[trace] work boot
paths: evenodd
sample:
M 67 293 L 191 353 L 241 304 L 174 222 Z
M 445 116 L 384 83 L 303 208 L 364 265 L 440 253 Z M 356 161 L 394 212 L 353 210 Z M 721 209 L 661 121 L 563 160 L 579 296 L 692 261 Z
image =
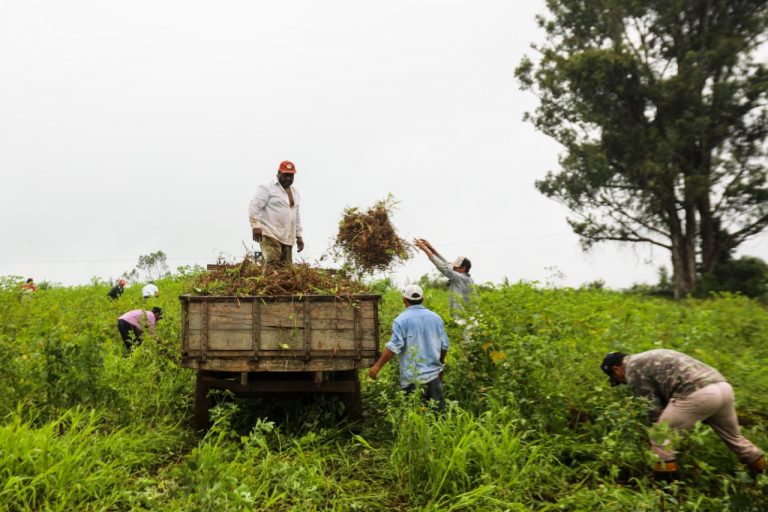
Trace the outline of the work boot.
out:
M 765 456 L 760 456 L 758 459 L 749 464 L 749 468 L 752 473 L 756 474 L 761 473 L 765 473 L 767 465 Z
M 654 478 L 656 481 L 670 483 L 679 480 L 680 477 L 677 466 L 676 461 L 660 461 L 655 464 L 654 469 Z

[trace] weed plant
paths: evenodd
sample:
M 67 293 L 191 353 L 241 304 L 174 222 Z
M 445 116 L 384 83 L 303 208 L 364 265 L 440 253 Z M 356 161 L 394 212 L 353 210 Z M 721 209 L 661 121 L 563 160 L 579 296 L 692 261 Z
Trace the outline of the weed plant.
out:
M 362 374 L 365 420 L 353 430 L 337 420 L 341 404 L 333 398 L 272 402 L 219 397 L 214 427 L 204 434 L 193 431 L 194 373 L 179 367 L 179 295 L 191 289 L 190 276 L 159 280 L 161 297 L 145 303 L 136 285 L 115 302 L 106 297 L 108 286 L 100 283 L 70 288 L 52 286 L 21 302 L 10 280 L 0 280 L 0 475 L 0 510 L 234 510 L 307 511 L 318 510 L 705 511 L 768 511 L 768 477 L 753 479 L 705 424 L 679 440 L 682 480 L 671 485 L 652 482 L 644 401 L 632 398 L 625 387 L 611 388 L 597 365 L 608 350 L 633 352 L 662 347 L 684 351 L 721 370 L 735 387 L 744 434 L 763 448 L 768 448 L 768 373 L 768 312 L 758 302 L 732 295 L 677 302 L 594 289 L 545 289 L 525 282 L 482 287 L 464 325 L 450 320 L 446 290 L 427 288 L 425 305 L 446 318 L 451 344 L 444 384 L 449 403 L 444 414 L 435 414 L 399 391 L 397 364 L 389 364 L 373 382 Z M 148 336 L 130 355 L 124 354 L 115 323 L 118 316 L 129 309 L 164 307 L 156 340 Z M 399 293 L 382 281 L 373 287 L 384 294 L 380 315 L 382 340 L 388 339 L 392 320 L 402 309 Z

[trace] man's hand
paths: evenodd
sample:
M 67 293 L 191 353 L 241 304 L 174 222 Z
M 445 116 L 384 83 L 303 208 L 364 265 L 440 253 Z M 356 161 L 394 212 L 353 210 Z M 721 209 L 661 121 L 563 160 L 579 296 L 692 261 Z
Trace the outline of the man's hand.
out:
M 428 256 L 432 256 L 432 252 L 429 247 L 428 242 L 423 239 L 415 238 L 414 240 L 414 244 L 420 249 Z
M 298 237 L 296 238 L 297 252 L 302 252 L 303 248 L 304 250 L 304 244 L 303 239 L 302 237 Z
M 374 366 L 372 367 L 371 367 L 368 373 L 369 377 L 374 380 L 377 379 L 380 369 L 380 367 Z
M 260 243 L 262 234 L 262 232 L 260 228 L 252 228 L 252 236 L 254 241 Z

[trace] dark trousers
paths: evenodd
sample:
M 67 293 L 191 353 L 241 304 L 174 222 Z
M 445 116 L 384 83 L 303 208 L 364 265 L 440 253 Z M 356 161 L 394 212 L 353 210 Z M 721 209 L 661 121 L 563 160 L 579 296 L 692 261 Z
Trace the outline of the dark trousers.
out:
M 133 345 L 140 345 L 142 341 L 142 333 L 141 329 L 133 325 L 122 319 L 118 319 L 117 326 L 124 344 L 127 351 L 131 352 Z
M 438 377 L 432 381 L 421 385 L 422 389 L 422 400 L 428 402 L 432 399 L 435 403 L 435 410 L 439 411 L 443 411 L 445 407 L 445 401 L 442 383 L 442 380 Z M 416 384 L 411 384 L 403 388 L 403 391 L 407 394 L 413 393 L 416 389 Z

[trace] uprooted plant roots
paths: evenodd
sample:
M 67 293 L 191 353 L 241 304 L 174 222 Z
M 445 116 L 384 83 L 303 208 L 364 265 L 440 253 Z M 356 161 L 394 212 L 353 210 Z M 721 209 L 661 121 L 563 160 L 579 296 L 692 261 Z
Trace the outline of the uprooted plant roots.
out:
M 389 199 L 377 202 L 365 212 L 355 208 L 347 208 L 339 225 L 339 229 L 334 247 L 336 253 L 345 259 L 351 268 L 361 274 L 387 270 L 395 263 L 409 259 L 412 254 L 412 246 L 406 241 L 399 237 L 390 219 L 390 213 L 393 207 L 393 200 Z
M 221 264 L 216 268 L 200 274 L 193 283 L 193 293 L 201 295 L 248 296 L 258 295 L 269 296 L 302 295 L 324 295 L 343 296 L 370 293 L 369 289 L 365 284 L 342 271 L 313 268 L 303 262 L 285 267 L 269 267 L 265 269 L 263 265 L 247 258 L 241 262 L 233 264 Z

